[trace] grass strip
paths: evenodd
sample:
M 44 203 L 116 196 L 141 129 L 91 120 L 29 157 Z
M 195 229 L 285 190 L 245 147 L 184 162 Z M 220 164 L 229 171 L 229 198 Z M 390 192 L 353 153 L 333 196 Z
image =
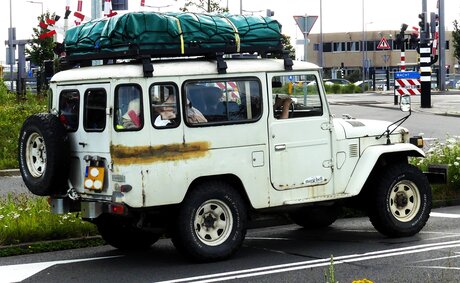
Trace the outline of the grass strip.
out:
M 64 250 L 81 248 L 94 247 L 105 245 L 107 243 L 100 237 L 96 236 L 94 237 L 83 238 L 77 239 L 70 239 L 54 241 L 50 241 L 29 243 L 0 247 L 0 257 L 6 257 L 10 256 L 30 254 L 48 252 Z

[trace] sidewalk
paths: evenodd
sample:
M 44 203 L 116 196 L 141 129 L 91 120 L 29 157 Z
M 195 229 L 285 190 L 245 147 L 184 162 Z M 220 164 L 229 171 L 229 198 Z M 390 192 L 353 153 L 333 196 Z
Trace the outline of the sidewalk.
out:
M 421 112 L 447 116 L 460 117 L 460 90 L 451 90 L 447 91 L 431 91 L 431 108 L 422 108 L 420 100 L 422 96 L 418 95 L 411 96 L 412 106 L 412 111 L 417 112 Z M 380 107 L 393 108 L 397 107 L 398 109 L 399 105 L 394 105 L 394 91 L 386 91 L 384 92 L 374 93 L 388 98 L 383 102 L 373 106 Z M 398 102 L 400 101 L 398 96 Z

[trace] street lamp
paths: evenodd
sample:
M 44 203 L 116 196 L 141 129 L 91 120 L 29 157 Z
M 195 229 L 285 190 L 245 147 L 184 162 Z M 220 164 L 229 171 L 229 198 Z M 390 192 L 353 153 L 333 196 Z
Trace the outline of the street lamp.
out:
M 41 15 L 43 15 L 43 2 L 39 1 L 25 1 L 27 2 L 35 4 L 40 4 L 41 6 Z

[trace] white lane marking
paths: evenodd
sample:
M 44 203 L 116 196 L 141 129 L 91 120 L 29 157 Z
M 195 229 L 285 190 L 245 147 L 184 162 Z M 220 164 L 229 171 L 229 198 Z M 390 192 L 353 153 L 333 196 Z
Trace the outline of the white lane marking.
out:
M 435 269 L 452 270 L 460 270 L 460 267 L 456 267 L 440 266 L 409 266 L 413 268 Z
M 448 218 L 453 218 L 455 219 L 460 218 L 460 214 L 441 213 L 437 212 L 431 212 L 430 215 L 430 217 Z
M 284 264 L 261 267 L 213 274 L 192 277 L 161 281 L 161 283 L 192 282 L 215 282 L 227 280 L 232 280 L 271 274 L 276 273 L 280 273 L 297 270 L 326 266 L 330 264 L 330 258 L 321 259 Z M 356 254 L 334 257 L 334 264 L 339 264 L 363 261 L 380 258 L 404 255 L 455 247 L 460 247 L 460 241 L 451 241 L 443 243 L 426 244 L 409 247 L 377 251 L 360 254 Z
M 447 259 L 451 259 L 455 258 L 460 257 L 460 255 L 455 255 L 457 256 L 451 256 L 436 258 L 429 259 L 412 262 L 415 263 L 427 262 L 440 260 Z
M 90 258 L 69 260 L 54 261 L 23 264 L 0 266 L 0 272 L 1 276 L 0 279 L 0 283 L 15 282 L 22 281 L 52 266 L 60 264 L 64 264 L 96 260 L 106 259 L 111 258 L 120 257 L 123 255 L 119 255 L 115 256 L 111 256 L 94 258 Z

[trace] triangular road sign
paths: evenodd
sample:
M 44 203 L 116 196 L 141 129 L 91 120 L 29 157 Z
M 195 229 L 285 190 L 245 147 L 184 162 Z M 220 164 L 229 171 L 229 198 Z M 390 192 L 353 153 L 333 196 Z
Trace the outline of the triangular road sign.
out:
M 298 26 L 302 32 L 302 33 L 306 33 L 308 34 L 311 30 L 318 17 L 319 16 L 308 16 L 304 15 L 306 16 L 293 16 Z
M 377 49 L 389 49 L 391 48 L 388 42 L 385 37 L 382 37 L 378 45 L 377 44 Z

